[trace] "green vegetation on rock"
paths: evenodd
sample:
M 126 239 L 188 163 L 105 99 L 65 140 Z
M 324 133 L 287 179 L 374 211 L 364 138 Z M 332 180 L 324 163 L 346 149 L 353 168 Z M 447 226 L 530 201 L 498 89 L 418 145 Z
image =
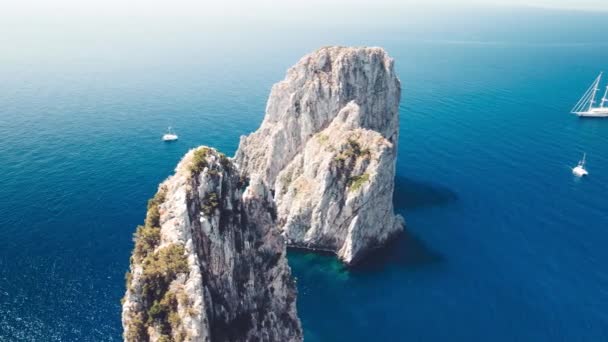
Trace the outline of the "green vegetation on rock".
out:
M 146 257 L 149 253 L 153 252 L 155 248 L 159 245 L 160 241 L 160 227 L 156 226 L 138 226 L 134 238 L 135 246 L 133 254 L 136 260 L 141 260 Z
M 176 279 L 179 274 L 188 272 L 188 266 L 184 246 L 180 244 L 172 244 L 158 250 L 146 256 L 142 263 L 143 272 L 139 280 L 142 285 L 142 292 L 143 316 L 139 316 L 130 321 L 129 332 L 126 336 L 126 341 L 137 341 L 148 340 L 146 326 L 154 325 L 159 328 L 161 336 L 171 340 L 172 332 L 180 328 L 181 322 L 177 312 L 178 306 L 177 296 L 170 288 L 171 282 Z
M 211 149 L 207 147 L 200 147 L 194 151 L 191 164 L 189 168 L 191 174 L 193 175 L 199 173 L 204 170 L 204 168 L 208 166 L 207 160 L 206 159 L 210 153 Z
M 124 335 L 126 341 L 131 342 L 135 342 L 148 341 L 149 339 L 141 314 L 136 314 L 129 320 L 128 326 L 126 330 L 128 332 Z
M 330 138 L 326 135 L 321 133 L 316 136 L 317 140 L 320 144 L 325 144 L 329 139 Z
M 363 184 L 369 180 L 369 173 L 365 173 L 358 176 L 353 176 L 348 179 L 348 184 L 350 191 L 357 191 Z
M 127 289 L 130 288 L 132 281 L 132 275 L 130 271 L 127 271 L 125 274 L 125 280 Z
M 148 201 L 148 208 L 144 226 L 138 226 L 133 238 L 135 245 L 133 256 L 137 261 L 141 260 L 153 251 L 160 244 L 160 206 L 165 200 L 167 190 L 165 187 L 161 187 L 154 197 Z
M 168 289 L 170 282 L 180 273 L 186 273 L 188 270 L 188 264 L 186 259 L 184 246 L 180 244 L 171 244 L 146 257 L 142 262 L 143 272 L 141 280 L 143 284 L 142 295 L 145 299 L 149 299 L 150 303 L 161 298 Z
M 219 207 L 219 201 L 217 193 L 213 192 L 211 192 L 206 195 L 202 201 L 201 205 L 201 209 L 205 215 L 209 216 L 213 214 L 215 210 Z
M 370 150 L 366 148 L 362 148 L 361 144 L 353 137 L 349 137 L 347 140 L 347 146 L 341 150 L 341 152 L 333 159 L 343 165 L 345 161 L 351 158 L 365 157 L 369 157 L 371 154 Z
M 153 325 L 160 328 L 160 339 L 164 338 L 169 341 L 173 340 L 171 333 L 181 325 L 177 311 L 177 300 L 175 294 L 169 289 L 172 281 L 176 279 L 178 274 L 188 272 L 188 265 L 185 253 L 185 247 L 181 244 L 172 244 L 156 250 L 160 244 L 160 205 L 165 201 L 167 188 L 161 187 L 155 196 L 149 200 L 145 224 L 137 227 L 134 237 L 135 246 L 131 262 L 140 264 L 142 268 L 142 273 L 138 281 L 142 284 L 141 297 L 144 308 L 143 313 L 136 314 L 129 322 L 128 332 L 125 336 L 126 341 L 149 341 L 147 326 Z M 128 291 L 131 291 L 132 279 L 132 273 L 128 271 L 125 276 Z
M 160 210 L 159 206 L 164 202 L 166 195 L 167 190 L 165 187 L 161 187 L 155 195 L 155 196 L 148 201 L 147 209 L 147 213 L 145 221 L 145 226 L 150 227 L 155 227 L 159 226 L 160 214 Z

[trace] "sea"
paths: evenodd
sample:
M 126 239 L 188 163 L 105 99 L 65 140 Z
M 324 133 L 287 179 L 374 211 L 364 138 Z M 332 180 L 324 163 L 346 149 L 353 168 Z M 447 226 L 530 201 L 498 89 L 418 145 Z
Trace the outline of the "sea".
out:
M 568 113 L 601 70 L 608 70 L 608 22 L 605 13 L 531 8 L 490 10 L 463 11 L 446 19 L 405 18 L 382 25 L 359 23 L 312 26 L 226 27 L 227 32 L 200 30 L 194 20 L 171 26 L 162 21 L 149 32 L 125 21 L 70 24 L 54 21 L 19 35 L 2 35 L 0 61 L 0 341 L 121 341 L 120 316 L 134 228 L 144 220 L 147 201 L 188 150 L 199 145 L 211 145 L 232 156 L 238 146 L 239 137 L 255 130 L 261 123 L 269 90 L 302 55 L 326 45 L 383 46 L 395 60 L 395 68 L 402 83 L 401 122 L 394 203 L 397 212 L 406 218 L 406 233 L 356 267 L 348 270 L 329 255 L 290 251 L 287 256 L 298 286 L 297 307 L 307 341 L 608 341 L 608 119 L 581 119 Z M 571 170 L 586 152 L 589 177 L 575 178 Z M 163 143 L 160 138 L 169 125 L 181 136 L 176 143 Z

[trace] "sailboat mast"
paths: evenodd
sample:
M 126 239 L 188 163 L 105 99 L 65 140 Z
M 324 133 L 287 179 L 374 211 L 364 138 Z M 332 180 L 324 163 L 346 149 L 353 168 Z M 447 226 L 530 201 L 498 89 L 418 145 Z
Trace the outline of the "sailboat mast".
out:
M 605 103 L 608 102 L 608 84 L 606 87 L 606 90 L 603 97 L 601 101 L 601 103 L 600 107 L 603 108 L 604 108 Z
M 597 92 L 598 90 L 599 92 L 599 88 L 598 86 L 601 80 L 601 78 L 603 73 L 602 71 L 596 80 L 596 81 L 593 87 L 593 90 L 592 95 L 590 99 L 589 108 L 588 110 L 591 111 L 592 108 L 593 110 L 593 104 L 596 102 L 595 99 Z
M 583 166 L 585 165 L 586 159 L 586 153 L 584 153 L 583 158 L 581 164 Z

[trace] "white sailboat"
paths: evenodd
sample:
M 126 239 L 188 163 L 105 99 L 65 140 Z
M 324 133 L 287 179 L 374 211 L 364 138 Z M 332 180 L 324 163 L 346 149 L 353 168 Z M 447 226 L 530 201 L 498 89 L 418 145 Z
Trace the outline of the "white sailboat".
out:
M 175 141 L 178 140 L 178 135 L 174 132 L 172 131 L 171 127 L 168 127 L 167 133 L 166 133 L 162 136 L 162 140 L 167 142 L 171 141 Z
M 575 176 L 580 177 L 586 176 L 588 175 L 588 171 L 585 169 L 586 157 L 586 153 L 584 153 L 583 158 L 578 164 L 576 167 L 574 167 L 572 171 Z
M 591 86 L 585 93 L 573 108 L 570 112 L 577 115 L 580 117 L 608 117 L 608 107 L 604 106 L 608 104 L 608 85 L 598 107 L 597 105 L 596 98 L 597 94 L 600 90 L 599 86 L 602 78 L 602 73 L 600 73 Z

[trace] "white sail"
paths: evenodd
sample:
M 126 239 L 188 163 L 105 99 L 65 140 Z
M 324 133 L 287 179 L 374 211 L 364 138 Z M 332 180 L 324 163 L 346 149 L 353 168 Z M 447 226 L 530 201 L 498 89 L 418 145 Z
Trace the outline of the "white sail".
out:
M 600 106 L 593 106 L 597 103 L 596 98 L 597 94 L 600 89 L 599 87 L 602 77 L 602 73 L 600 73 L 591 86 L 583 95 L 576 105 L 572 108 L 571 113 L 575 114 L 581 117 L 608 117 L 608 107 L 605 107 L 605 105 L 608 101 L 608 85 L 606 91 L 600 102 Z

